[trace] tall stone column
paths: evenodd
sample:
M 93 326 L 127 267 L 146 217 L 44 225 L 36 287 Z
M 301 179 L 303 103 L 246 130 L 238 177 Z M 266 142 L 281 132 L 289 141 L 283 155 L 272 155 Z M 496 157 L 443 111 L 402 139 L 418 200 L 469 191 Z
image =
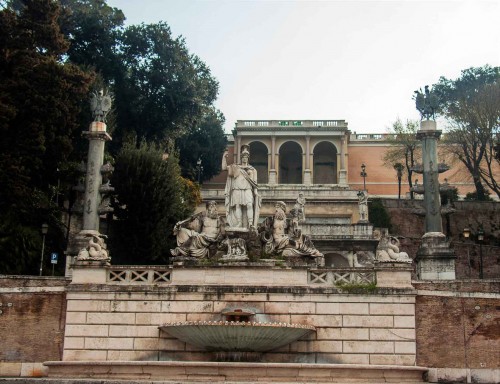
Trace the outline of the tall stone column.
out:
M 236 154 L 235 162 L 236 164 L 240 164 L 241 162 L 241 153 L 240 155 L 241 149 L 241 137 L 237 136 L 239 137 L 236 137 L 236 147 L 235 156 Z
M 310 161 L 310 155 L 311 157 L 310 150 L 310 136 L 306 135 L 306 143 L 305 164 L 305 168 L 303 177 L 303 181 L 304 185 L 309 186 L 312 184 L 311 176 Z
M 81 230 L 78 234 L 70 239 L 67 251 L 67 268 L 76 255 L 76 265 L 92 265 L 97 266 L 108 265 L 110 261 L 104 237 L 99 231 L 100 221 L 100 214 L 112 211 L 106 194 L 115 190 L 109 184 L 109 180 L 103 185 L 103 175 L 108 178 L 113 169 L 110 164 L 103 165 L 105 142 L 111 140 L 111 136 L 106 131 L 105 118 L 111 107 L 111 97 L 101 91 L 93 96 L 91 104 L 94 120 L 91 124 L 88 131 L 83 132 L 83 136 L 89 140 L 89 146 L 85 177 L 85 183 L 82 190 L 83 194 L 79 208 L 74 211 L 83 213 L 83 222 Z
M 101 166 L 103 165 L 105 142 L 111 140 L 110 136 L 106 131 L 106 124 L 102 122 L 93 122 L 90 127 L 89 131 L 83 132 L 83 136 L 89 140 L 89 144 L 85 189 L 84 198 L 83 223 L 83 230 L 99 231 L 99 208 L 101 200 L 100 188 L 102 184 Z
M 338 183 L 340 186 L 347 187 L 347 173 L 345 165 L 346 149 L 346 141 L 345 137 L 342 137 L 340 143 L 341 141 L 340 150 L 341 148 L 340 157 L 340 162 L 339 166 L 340 166 Z
M 424 202 L 426 212 L 425 221 L 425 232 L 442 232 L 442 220 L 440 212 L 440 200 L 438 175 L 437 142 L 441 135 L 441 131 L 436 130 L 436 121 L 426 120 L 421 122 L 421 128 L 417 133 L 417 139 L 422 140 L 423 168 Z
M 455 261 L 456 257 L 450 245 L 442 231 L 441 207 L 439 189 L 438 174 L 439 176 L 437 153 L 437 143 L 442 131 L 436 130 L 436 122 L 432 120 L 422 120 L 420 129 L 417 133 L 417 139 L 422 140 L 423 166 L 424 204 L 426 213 L 425 218 L 425 233 L 422 238 L 422 242 L 420 247 L 417 252 L 417 274 L 420 280 L 450 280 L 455 279 Z
M 270 166 L 271 166 L 269 174 L 269 179 L 268 181 L 269 185 L 276 185 L 277 181 L 276 176 L 277 176 L 276 171 L 276 136 L 273 135 L 271 138 L 271 162 Z

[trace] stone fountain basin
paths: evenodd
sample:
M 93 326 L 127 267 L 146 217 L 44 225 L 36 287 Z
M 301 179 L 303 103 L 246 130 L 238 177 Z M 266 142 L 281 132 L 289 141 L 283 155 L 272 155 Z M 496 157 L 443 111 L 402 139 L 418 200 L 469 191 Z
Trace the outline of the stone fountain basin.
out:
M 284 346 L 295 341 L 304 336 L 316 331 L 315 327 L 306 325 L 282 323 L 241 322 L 213 321 L 191 321 L 189 322 L 184 322 L 165 324 L 159 327 L 162 330 L 167 332 L 178 339 L 187 343 L 211 351 L 223 351 L 228 352 L 235 351 L 258 352 L 264 352 Z

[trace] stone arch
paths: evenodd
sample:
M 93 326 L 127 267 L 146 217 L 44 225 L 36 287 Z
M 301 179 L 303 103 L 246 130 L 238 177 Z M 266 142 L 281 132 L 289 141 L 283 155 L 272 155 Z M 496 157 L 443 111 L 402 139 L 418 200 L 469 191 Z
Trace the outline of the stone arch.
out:
M 268 184 L 268 161 L 269 157 L 268 154 L 269 152 L 267 146 L 263 143 L 259 141 L 254 141 L 249 144 L 250 146 L 250 164 L 256 169 L 257 173 L 257 180 L 258 184 Z
M 324 257 L 325 257 L 325 267 L 345 268 L 349 268 L 349 263 L 346 258 L 341 255 L 341 254 L 333 252 L 328 252 L 330 253 L 325 253 Z
M 302 184 L 302 147 L 296 142 L 292 141 L 288 141 L 279 146 L 279 184 Z
M 337 184 L 337 147 L 332 143 L 327 141 L 323 141 L 315 145 L 313 153 L 314 153 L 313 160 L 313 184 Z

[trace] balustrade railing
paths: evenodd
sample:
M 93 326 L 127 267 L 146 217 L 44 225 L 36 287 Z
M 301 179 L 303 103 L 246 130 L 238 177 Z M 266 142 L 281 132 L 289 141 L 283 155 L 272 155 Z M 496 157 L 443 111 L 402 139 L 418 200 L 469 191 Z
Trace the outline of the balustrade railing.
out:
M 108 269 L 107 281 L 110 283 L 137 284 L 167 284 L 171 283 L 171 276 L 172 270 L 164 267 L 157 268 L 153 267 L 144 268 L 127 266 L 125 267 L 115 267 Z
M 172 276 L 172 269 L 163 267 L 146 267 L 124 266 L 116 266 L 108 269 L 107 282 L 113 284 L 148 285 L 169 284 L 173 283 Z M 307 270 L 308 278 L 308 284 L 313 285 L 328 285 L 332 286 L 338 284 L 371 284 L 376 283 L 376 274 L 373 269 L 359 268 L 343 268 L 341 269 L 315 270 L 313 269 Z
M 354 269 L 323 270 L 308 270 L 308 283 L 314 285 L 324 285 L 347 284 L 372 284 L 376 283 L 376 275 L 375 271 L 368 269 L 361 269 L 358 268 Z
M 236 124 L 237 127 L 342 127 L 347 128 L 347 123 L 343 120 L 238 120 Z

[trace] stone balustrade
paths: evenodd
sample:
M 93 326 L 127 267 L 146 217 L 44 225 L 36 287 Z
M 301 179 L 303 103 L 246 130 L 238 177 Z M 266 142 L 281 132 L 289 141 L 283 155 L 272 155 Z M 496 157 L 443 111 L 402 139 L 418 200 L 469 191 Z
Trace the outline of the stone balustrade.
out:
M 337 128 L 347 129 L 348 123 L 344 120 L 238 120 L 236 124 L 236 129 L 257 127 L 276 128 L 285 128 L 287 129 L 295 127 L 308 128 L 319 128 L 324 127 Z
M 334 268 L 314 268 L 298 267 L 294 268 L 278 266 L 280 260 L 275 260 L 274 265 L 271 259 L 265 263 L 249 263 L 245 265 L 219 265 L 213 262 L 214 265 L 186 266 L 171 267 L 167 266 L 103 266 L 90 263 L 81 263 L 73 267 L 72 284 L 105 284 L 110 286 L 121 285 L 161 286 L 166 285 L 220 285 L 281 287 L 285 286 L 298 287 L 334 287 L 338 285 L 352 284 L 357 285 L 374 285 L 383 288 L 408 289 L 413 290 L 411 283 L 412 266 L 404 263 L 376 263 L 374 267 Z

